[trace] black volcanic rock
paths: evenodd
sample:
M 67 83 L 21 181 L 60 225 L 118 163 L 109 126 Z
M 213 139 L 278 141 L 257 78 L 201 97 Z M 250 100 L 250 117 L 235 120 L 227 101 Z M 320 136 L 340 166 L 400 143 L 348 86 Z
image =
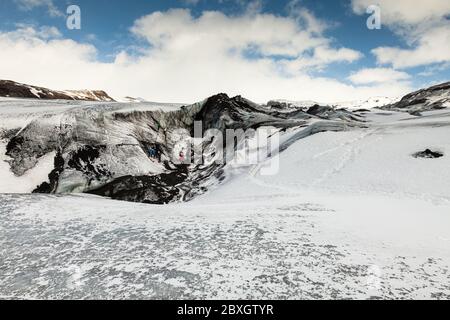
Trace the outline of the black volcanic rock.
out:
M 328 106 L 321 106 L 316 104 L 308 109 L 306 112 L 308 114 L 316 116 L 321 116 L 334 111 L 334 110 L 332 107 Z
M 221 93 L 208 98 L 205 102 L 201 110 L 195 115 L 195 121 L 202 121 L 204 131 L 212 128 L 221 130 L 237 128 L 241 128 L 243 129 L 251 127 L 254 123 L 272 119 L 269 113 L 250 101 L 239 96 L 231 98 L 228 95 Z
M 127 176 L 119 178 L 95 190 L 90 191 L 86 193 L 109 197 L 116 200 L 135 202 L 141 202 L 151 204 L 166 204 L 172 201 L 181 199 L 181 189 L 176 186 L 186 180 L 188 173 L 187 166 L 178 166 L 177 169 L 171 172 L 153 176 Z
M 435 151 L 429 150 L 431 149 L 427 149 L 424 151 L 418 152 L 413 155 L 416 158 L 439 158 L 444 156 L 443 153 Z

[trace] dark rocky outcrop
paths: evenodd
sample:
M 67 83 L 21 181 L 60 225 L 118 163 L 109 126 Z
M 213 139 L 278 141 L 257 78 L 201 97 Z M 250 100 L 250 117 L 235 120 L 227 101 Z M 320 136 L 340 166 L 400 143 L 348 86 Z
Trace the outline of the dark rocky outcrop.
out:
M 13 138 L 13 137 L 17 135 L 17 134 L 20 130 L 20 128 L 17 128 L 13 129 L 0 129 L 0 140 L 9 140 Z
M 429 159 L 435 158 L 439 158 L 444 156 L 444 154 L 438 151 L 433 151 L 429 149 L 427 149 L 424 151 L 418 152 L 414 154 L 413 153 L 413 157 L 418 158 L 431 158 Z
M 450 82 L 448 82 L 437 85 L 411 93 L 405 96 L 397 103 L 383 107 L 382 109 L 398 111 L 402 111 L 410 113 L 411 115 L 420 116 L 422 112 L 443 109 L 447 108 L 450 104 Z
M 109 197 L 113 199 L 134 202 L 139 202 L 151 204 L 165 204 L 181 198 L 181 189 L 177 188 L 178 185 L 185 181 L 188 175 L 188 170 L 187 166 L 178 166 L 177 169 L 167 173 L 151 176 L 129 176 L 121 177 L 97 189 L 88 192 L 86 193 Z
M 8 80 L 0 80 L 0 97 L 23 98 L 49 100 L 69 100 L 92 101 L 108 101 L 113 102 L 114 100 L 105 91 L 99 90 L 77 90 L 59 91 L 46 88 L 28 85 Z
M 333 108 L 329 106 L 321 106 L 316 104 L 308 109 L 306 112 L 311 115 L 318 116 L 327 116 L 330 112 L 334 112 L 334 108 Z

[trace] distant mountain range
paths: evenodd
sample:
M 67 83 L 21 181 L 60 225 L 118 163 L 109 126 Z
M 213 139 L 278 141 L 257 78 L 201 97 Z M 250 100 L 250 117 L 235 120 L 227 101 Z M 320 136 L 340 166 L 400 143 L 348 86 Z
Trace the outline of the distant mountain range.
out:
M 420 115 L 421 112 L 443 109 L 450 107 L 450 82 L 447 82 L 423 89 L 422 89 L 404 96 L 399 102 L 388 105 L 383 107 L 383 109 L 393 110 L 398 111 L 405 111 L 415 115 Z
M 0 97 L 22 98 L 26 98 L 48 100 L 54 100 L 58 99 L 63 100 L 94 101 L 111 102 L 116 101 L 104 91 L 100 90 L 67 90 L 61 91 L 40 87 L 24 84 L 8 80 L 0 80 Z
M 332 107 L 336 109 L 345 109 L 349 110 L 368 109 L 377 108 L 393 104 L 400 101 L 401 97 L 388 97 L 381 96 L 377 97 L 372 97 L 368 99 L 364 100 L 349 101 L 332 103 L 322 103 L 314 101 L 301 101 L 277 100 L 272 100 L 267 103 L 268 106 L 273 109 L 278 109 L 281 111 L 286 112 L 290 110 L 302 109 L 304 111 L 315 105 L 319 105 Z
M 263 106 L 275 112 L 288 113 L 301 110 L 305 112 L 313 106 L 318 106 L 327 107 L 335 109 L 358 110 L 377 108 L 407 112 L 414 114 L 419 114 L 420 112 L 450 107 L 450 81 L 440 84 L 411 93 L 402 98 L 396 97 L 387 97 L 383 96 L 373 97 L 363 100 L 334 103 L 320 103 L 313 101 L 302 101 L 272 100 Z M 122 98 L 114 99 L 109 94 L 102 90 L 54 90 L 42 87 L 24 84 L 9 80 L 0 80 L 0 97 L 23 98 L 45 100 L 69 100 L 86 101 L 109 102 L 136 103 L 148 102 L 144 99 L 127 96 Z

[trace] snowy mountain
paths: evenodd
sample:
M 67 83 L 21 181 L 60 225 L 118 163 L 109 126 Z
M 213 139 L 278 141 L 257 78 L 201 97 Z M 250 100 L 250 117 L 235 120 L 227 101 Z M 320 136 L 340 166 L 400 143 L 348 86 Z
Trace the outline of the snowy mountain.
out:
M 106 92 L 99 90 L 76 90 L 58 91 L 45 88 L 28 85 L 8 80 L 0 80 L 0 97 L 23 98 L 51 100 L 59 99 L 64 100 L 98 101 L 111 102 L 115 101 Z
M 358 110 L 367 109 L 378 108 L 393 104 L 399 101 L 400 98 L 385 97 L 379 96 L 381 97 L 372 97 L 368 99 L 364 100 L 330 103 L 322 103 L 311 101 L 299 101 L 277 100 L 272 100 L 267 103 L 267 107 L 273 110 L 277 110 L 282 112 L 291 111 L 297 109 L 307 110 L 309 108 L 315 105 L 319 105 L 332 107 L 336 109 Z
M 74 100 L 89 101 L 113 102 L 116 101 L 108 95 L 105 91 L 101 90 L 66 90 L 61 92 L 64 94 L 68 94 L 67 95 Z
M 435 110 L 444 109 L 450 107 L 450 82 L 448 82 L 437 85 L 411 93 L 402 98 L 399 102 L 386 106 L 385 109 L 392 110 L 396 110 L 408 112 L 412 114 L 420 114 L 421 112 Z
M 381 97 L 372 97 L 366 100 L 344 102 L 334 103 L 330 105 L 336 108 L 342 108 L 350 110 L 366 109 L 379 108 L 398 102 L 400 99 L 400 97 L 385 97 L 379 96 Z

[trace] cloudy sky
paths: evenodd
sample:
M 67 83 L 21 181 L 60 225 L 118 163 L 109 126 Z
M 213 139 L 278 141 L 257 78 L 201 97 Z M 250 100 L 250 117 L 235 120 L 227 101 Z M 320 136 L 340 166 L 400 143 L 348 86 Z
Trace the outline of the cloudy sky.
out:
M 254 1 L 230 0 L 0 0 L 0 79 L 7 79 L 57 89 L 104 89 L 115 97 L 132 96 L 158 101 L 191 103 L 220 92 L 247 97 L 257 102 L 264 102 L 271 99 L 312 100 L 322 102 L 345 101 L 366 98 L 370 96 L 399 96 L 415 89 L 450 80 L 450 0 L 258 0 Z M 67 6 L 77 4 L 81 10 L 81 30 L 69 30 L 66 25 Z M 371 4 L 377 4 L 381 10 L 382 30 L 368 30 L 366 23 L 370 15 L 365 11 Z

